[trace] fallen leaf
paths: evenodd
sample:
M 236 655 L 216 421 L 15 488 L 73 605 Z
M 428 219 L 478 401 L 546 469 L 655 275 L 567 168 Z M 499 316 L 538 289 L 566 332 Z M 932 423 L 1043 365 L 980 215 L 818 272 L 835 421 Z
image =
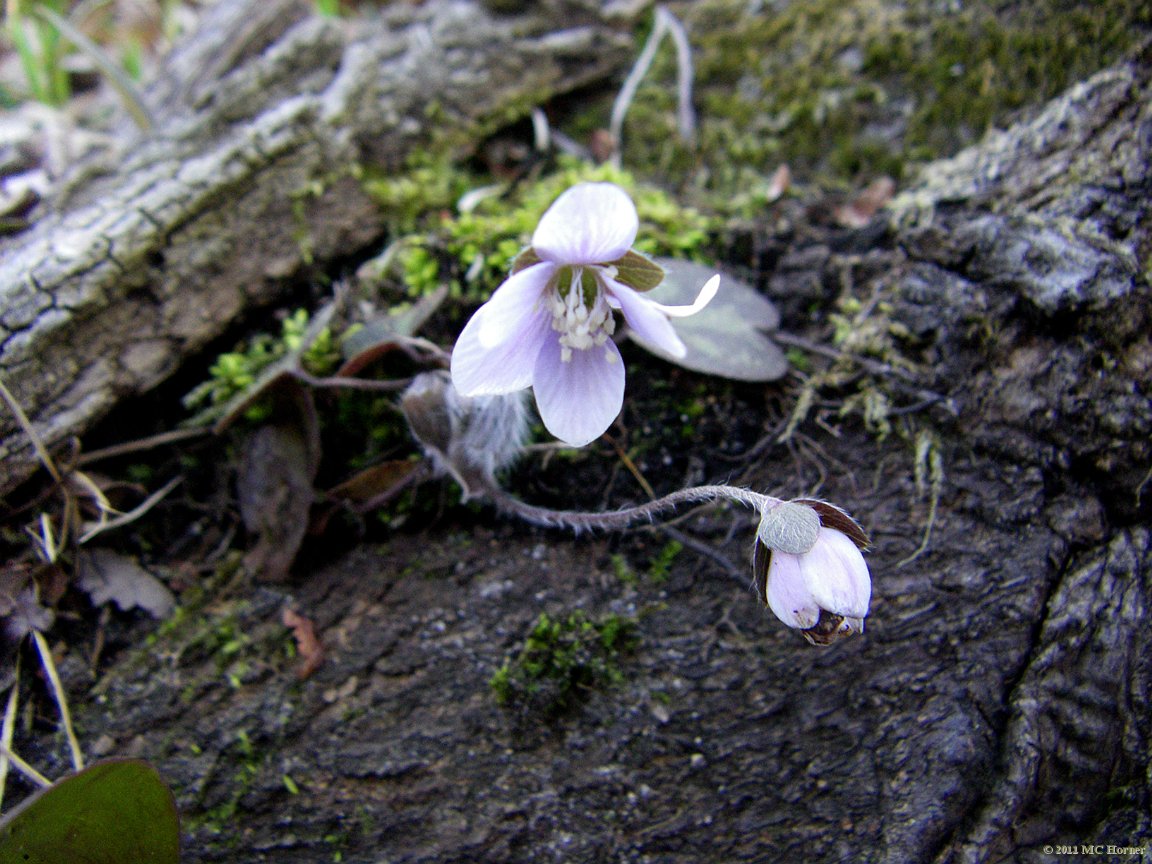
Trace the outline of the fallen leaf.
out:
M 326 492 L 327 498 L 345 503 L 358 511 L 362 509 L 371 509 L 388 500 L 393 495 L 409 486 L 414 474 L 420 467 L 420 463 L 412 460 L 389 460 L 364 469 Z
M 787 164 L 781 164 L 773 174 L 768 187 L 765 193 L 766 203 L 771 203 L 779 199 L 790 187 L 792 178 L 790 169 Z
M 323 662 L 324 654 L 324 649 L 316 634 L 314 622 L 310 619 L 301 615 L 289 607 L 285 607 L 282 613 L 282 623 L 287 627 L 293 630 L 293 634 L 297 644 L 297 650 L 303 661 L 298 668 L 296 674 L 302 680 L 310 677 Z
M 0 862 L 25 862 L 29 864 L 56 864 L 60 862 L 89 862 L 93 864 L 122 864 L 126 862 L 147 862 L 151 864 L 177 864 L 179 857 L 179 822 L 173 795 L 155 769 L 143 760 L 113 760 L 97 763 L 42 790 L 0 820 Z
M 78 586 L 88 594 L 94 604 L 98 606 L 111 601 L 124 611 L 140 608 L 157 618 L 165 618 L 171 613 L 175 605 L 175 599 L 168 587 L 133 559 L 108 549 L 82 550 L 78 557 Z
M 311 392 L 295 379 L 283 379 L 269 395 L 275 398 L 273 415 L 267 422 L 251 431 L 244 442 L 237 482 L 240 512 L 251 541 L 245 560 L 246 567 L 263 581 L 281 582 L 286 579 L 307 531 L 314 496 L 313 485 L 320 459 L 320 443 L 317 418 Z
M 3 630 L 10 640 L 17 641 L 35 630 L 42 631 L 49 630 L 54 621 L 54 613 L 40 604 L 35 592 L 30 587 L 12 596 L 5 596 L 3 600 L 6 610 L 3 616 Z
M 844 227 L 861 228 L 867 225 L 875 215 L 893 196 L 896 186 L 895 182 L 892 178 L 885 176 L 873 181 L 849 204 L 834 208 L 833 215 L 838 224 Z
M 448 295 L 448 286 L 442 286 L 411 305 L 394 309 L 363 322 L 361 327 L 342 340 L 341 349 L 346 361 L 335 373 L 335 377 L 350 377 L 357 374 L 374 361 L 395 350 L 399 350 L 407 339 L 411 339 L 429 318 L 436 312 Z
M 655 262 L 665 270 L 665 281 L 646 295 L 656 302 L 668 305 L 686 305 L 691 303 L 707 280 L 720 271 L 721 277 L 719 292 L 709 305 L 695 315 L 669 320 L 688 350 L 684 357 L 676 358 L 644 340 L 633 330 L 627 336 L 651 353 L 690 370 L 740 381 L 761 382 L 776 380 L 788 373 L 789 365 L 785 354 L 765 333 L 779 326 L 779 313 L 771 302 L 746 283 L 714 267 L 681 260 L 658 258 Z

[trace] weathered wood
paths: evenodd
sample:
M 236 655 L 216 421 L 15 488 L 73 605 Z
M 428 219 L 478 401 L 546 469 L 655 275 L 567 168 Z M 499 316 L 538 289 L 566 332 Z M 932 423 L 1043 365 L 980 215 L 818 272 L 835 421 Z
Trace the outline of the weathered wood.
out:
M 269 301 L 313 266 L 380 240 L 384 227 L 377 209 L 356 178 L 361 167 L 398 169 L 410 154 L 426 149 L 448 156 L 467 156 L 482 138 L 555 95 L 620 72 L 632 57 L 629 34 L 596 3 L 532 4 L 515 15 L 497 16 L 478 3 L 445 1 L 391 5 L 339 21 L 313 17 L 305 0 L 240 0 L 213 5 L 198 32 L 167 61 L 165 76 L 144 94 L 157 126 L 143 135 L 123 123 L 116 148 L 93 164 L 79 165 L 30 230 L 0 243 L 0 374 L 49 445 L 85 430 L 119 399 L 151 388 L 246 310 Z M 8 412 L 0 412 L 0 494 L 10 489 L 36 467 L 30 449 Z

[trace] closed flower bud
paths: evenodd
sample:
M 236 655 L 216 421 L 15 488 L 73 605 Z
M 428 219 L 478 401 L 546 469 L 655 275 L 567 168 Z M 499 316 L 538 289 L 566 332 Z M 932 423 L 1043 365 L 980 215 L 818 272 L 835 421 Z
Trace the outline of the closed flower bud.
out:
M 446 370 L 418 374 L 401 398 L 401 407 L 413 434 L 422 446 L 438 473 L 451 475 L 461 486 L 465 500 L 492 487 L 495 473 L 513 462 L 520 454 L 527 436 L 529 420 L 523 392 L 470 398 L 460 395 Z
M 801 630 L 806 639 L 813 644 L 828 645 L 845 636 L 863 632 L 863 620 L 868 612 L 871 588 L 868 568 L 861 552 L 869 543 L 861 527 L 839 508 L 824 502 L 802 499 L 777 505 L 763 515 L 753 555 L 753 569 L 759 596 L 786 625 Z M 802 508 L 817 516 L 814 524 L 810 516 L 799 513 Z

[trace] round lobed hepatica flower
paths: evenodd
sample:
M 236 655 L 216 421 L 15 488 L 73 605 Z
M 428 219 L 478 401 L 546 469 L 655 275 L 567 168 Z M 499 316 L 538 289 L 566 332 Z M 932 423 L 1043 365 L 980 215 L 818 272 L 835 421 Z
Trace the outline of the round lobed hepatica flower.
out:
M 617 310 L 640 336 L 677 358 L 686 350 L 667 318 L 695 314 L 715 296 L 720 277 L 710 279 L 691 306 L 664 306 L 642 296 L 664 277 L 658 265 L 630 249 L 640 225 L 635 207 L 625 191 L 610 183 L 582 183 L 564 191 L 543 216 L 533 236 L 531 247 L 519 256 L 509 277 L 466 325 L 453 349 L 451 371 L 454 384 L 463 396 L 495 395 L 532 387 L 544 426 L 557 438 L 574 446 L 583 446 L 601 435 L 615 419 L 622 405 L 625 372 L 621 356 L 612 338 Z
M 863 632 L 863 620 L 868 612 L 871 590 L 869 570 L 861 552 L 868 544 L 867 536 L 857 523 L 839 508 L 825 502 L 803 499 L 784 503 L 763 513 L 753 557 L 753 570 L 760 597 L 787 626 L 799 629 L 812 644 L 827 645 L 843 637 Z

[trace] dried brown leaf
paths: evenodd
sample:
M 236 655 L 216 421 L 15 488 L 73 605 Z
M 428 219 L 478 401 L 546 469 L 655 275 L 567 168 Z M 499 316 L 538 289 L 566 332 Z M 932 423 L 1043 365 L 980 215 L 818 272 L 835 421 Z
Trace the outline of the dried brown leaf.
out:
M 282 624 L 292 630 L 302 662 L 298 668 L 296 674 L 302 680 L 311 676 L 321 664 L 324 658 L 324 650 L 322 644 L 317 636 L 314 622 L 289 607 L 285 607 L 282 613 Z
M 895 181 L 890 177 L 884 176 L 873 181 L 850 203 L 834 208 L 833 213 L 836 222 L 844 227 L 859 228 L 866 226 L 880 209 L 892 198 L 896 188 Z
M 165 618 L 171 613 L 175 605 L 175 597 L 166 585 L 145 569 L 136 560 L 108 549 L 94 549 L 82 552 L 78 558 L 78 572 L 77 585 L 88 594 L 94 604 L 99 606 L 111 601 L 124 611 L 140 608 L 157 618 Z

